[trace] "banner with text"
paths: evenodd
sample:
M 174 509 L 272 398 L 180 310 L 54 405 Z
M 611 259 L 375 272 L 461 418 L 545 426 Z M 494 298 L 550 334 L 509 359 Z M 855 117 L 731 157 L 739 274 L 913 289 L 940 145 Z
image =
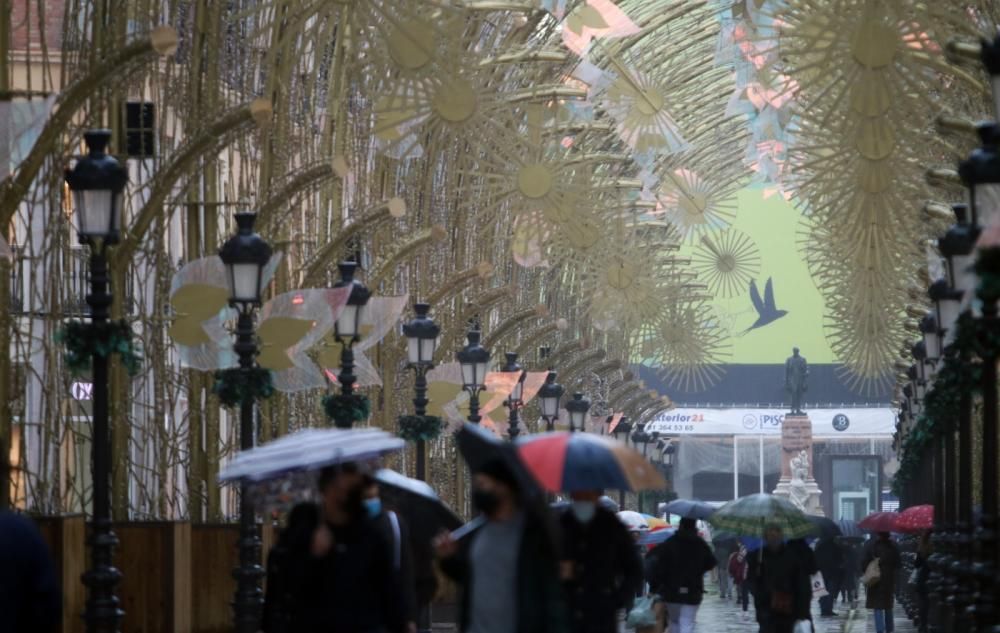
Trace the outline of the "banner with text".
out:
M 738 409 L 678 408 L 661 414 L 647 425 L 646 431 L 669 435 L 698 434 L 721 435 L 736 435 L 781 434 L 781 425 L 786 413 L 776 409 Z M 814 436 L 860 435 L 892 435 L 895 429 L 896 416 L 891 408 L 848 408 L 844 409 L 811 409 L 806 412 L 812 423 Z

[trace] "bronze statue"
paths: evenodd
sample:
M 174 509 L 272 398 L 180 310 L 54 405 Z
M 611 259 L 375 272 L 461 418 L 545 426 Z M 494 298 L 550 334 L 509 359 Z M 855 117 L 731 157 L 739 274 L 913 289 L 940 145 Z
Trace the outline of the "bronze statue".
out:
M 791 401 L 791 410 L 790 415 L 805 415 L 801 408 L 803 395 L 807 390 L 807 380 L 809 372 L 807 360 L 799 354 L 799 348 L 795 347 L 793 350 L 793 355 L 786 360 L 785 373 L 785 389 L 790 393 Z

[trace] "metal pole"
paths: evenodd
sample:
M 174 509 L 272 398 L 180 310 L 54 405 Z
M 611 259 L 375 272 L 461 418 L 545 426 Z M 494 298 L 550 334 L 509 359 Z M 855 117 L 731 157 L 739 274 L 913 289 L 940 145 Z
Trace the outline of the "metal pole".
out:
M 121 578 L 121 573 L 113 565 L 114 548 L 119 544 L 111 526 L 110 507 L 110 484 L 111 456 L 108 399 L 108 357 L 96 354 L 92 358 L 93 393 L 92 398 L 92 445 L 91 462 L 93 482 L 93 510 L 90 540 L 91 552 L 91 568 L 83 574 L 82 580 L 89 590 L 84 617 L 88 633 L 117 633 L 124 612 L 120 609 L 115 589 Z M 112 297 L 109 290 L 107 261 L 102 244 L 91 244 L 90 268 L 91 276 L 91 292 L 86 298 L 91 313 L 91 321 L 94 326 L 107 324 Z
M 952 588 L 949 598 L 953 612 L 952 629 L 957 633 L 968 633 L 973 626 L 967 611 L 973 600 L 972 547 L 972 532 L 973 526 L 972 505 L 973 455 L 972 436 L 972 421 L 973 407 L 971 386 L 962 390 L 959 407 L 959 424 L 958 451 L 962 458 L 958 460 L 958 508 L 954 550 Z M 967 357 L 962 357 L 962 363 L 970 362 Z
M 479 424 L 481 420 L 481 416 L 479 414 L 479 387 L 477 386 L 470 389 L 470 412 L 468 420 L 474 424 Z
M 734 448 L 733 455 L 733 482 L 734 486 L 733 499 L 739 498 L 739 471 L 738 448 L 738 442 L 739 436 L 734 434 L 733 439 Z
M 426 407 L 429 402 L 426 396 L 427 388 L 426 374 L 429 368 L 425 365 L 421 363 L 414 366 L 415 376 L 415 396 L 413 400 L 416 416 L 422 416 L 426 415 Z M 416 474 L 418 479 L 426 481 L 426 444 L 424 440 L 418 440 L 416 448 Z
M 996 553 L 995 533 L 997 506 L 997 457 L 998 453 L 997 434 L 998 427 L 997 358 L 987 337 L 998 328 L 996 297 L 981 297 L 983 301 L 983 317 L 980 322 L 981 334 L 985 341 L 982 365 L 983 428 L 982 435 L 982 469 L 983 491 L 982 514 L 976 538 L 979 544 L 979 553 L 974 568 L 977 579 L 977 590 L 973 607 L 977 629 L 983 633 L 991 628 L 995 614 L 994 595 L 994 557 Z
M 340 358 L 341 366 L 338 381 L 341 386 L 341 393 L 346 396 L 353 394 L 353 387 L 357 377 L 353 374 L 354 366 L 354 359 L 353 348 L 354 340 L 352 337 L 350 340 L 342 342 L 341 359 Z M 351 428 L 353 421 L 350 417 L 333 420 L 338 428 Z
M 520 432 L 519 425 L 520 420 L 519 415 L 520 403 L 512 400 L 509 404 L 508 433 L 509 438 L 512 442 L 516 439 Z
M 759 491 L 762 495 L 764 492 L 764 456 L 763 437 L 763 433 L 759 433 L 759 439 Z
M 260 587 L 260 578 L 264 575 L 260 563 L 261 542 L 258 536 L 254 510 L 247 484 L 243 482 L 240 493 L 240 509 L 239 566 L 232 572 L 237 584 L 233 604 L 235 619 L 235 629 L 237 633 L 257 633 L 259 627 L 264 594 Z M 257 348 L 254 337 L 254 321 L 251 307 L 247 306 L 241 309 L 237 322 L 235 350 L 239 358 L 240 369 L 249 383 L 249 373 L 254 369 Z M 254 399 L 252 395 L 246 395 L 241 403 L 240 412 L 240 449 L 244 451 L 254 448 Z

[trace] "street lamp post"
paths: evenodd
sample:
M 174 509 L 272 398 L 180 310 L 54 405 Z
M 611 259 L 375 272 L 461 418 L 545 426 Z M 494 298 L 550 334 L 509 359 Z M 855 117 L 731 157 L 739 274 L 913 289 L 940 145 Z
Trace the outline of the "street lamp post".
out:
M 631 435 L 633 445 L 635 446 L 642 445 L 642 456 L 646 459 L 648 445 L 653 439 L 651 435 L 645 431 L 645 423 L 638 423 Z M 643 506 L 641 494 L 637 493 L 637 502 L 638 512 L 642 514 Z
M 542 418 L 546 423 L 546 431 L 550 432 L 554 431 L 555 420 L 558 418 L 558 414 L 561 398 L 564 392 L 563 386 L 556 382 L 557 372 L 553 371 L 549 371 L 545 381 L 538 393 Z
M 524 405 L 523 400 L 523 388 L 526 375 L 521 365 L 517 363 L 518 353 L 508 352 L 505 355 L 506 359 L 506 363 L 501 371 L 505 373 L 510 373 L 517 374 L 517 378 L 510 395 L 505 404 L 508 408 L 509 412 L 508 423 L 508 436 L 511 441 L 515 440 L 519 434 L 520 410 Z
M 632 424 L 624 415 L 612 431 L 612 433 L 616 440 L 623 441 L 627 446 L 629 436 L 632 429 Z M 619 490 L 619 506 L 623 511 L 625 508 L 626 495 L 624 490 Z
M 581 393 L 575 393 L 572 400 L 566 403 L 566 409 L 569 414 L 569 428 L 571 433 L 577 430 L 585 430 L 586 417 L 592 402 Z
M 107 324 L 112 301 L 107 266 L 107 248 L 119 242 L 122 214 L 123 194 L 127 180 L 127 172 L 115 158 L 105 153 L 111 134 L 109 130 L 100 129 L 87 131 L 84 136 L 89 151 L 64 176 L 73 196 L 79 241 L 90 248 L 90 292 L 85 299 L 90 309 L 91 326 L 96 334 Z M 108 403 L 108 356 L 94 354 L 92 360 L 92 441 L 91 464 L 93 480 L 93 500 L 92 525 L 89 543 L 91 547 L 91 567 L 82 577 L 89 590 L 84 615 L 88 633 L 117 633 L 123 614 L 114 590 L 122 575 L 113 565 L 114 550 L 119 542 L 111 527 L 110 496 L 111 446 Z
M 441 328 L 429 317 L 430 305 L 426 303 L 416 303 L 414 306 L 415 318 L 403 325 L 403 334 L 408 340 L 408 366 L 414 370 L 415 378 L 415 396 L 413 401 L 416 416 L 425 416 L 428 402 L 426 374 L 434 367 L 433 361 Z M 417 478 L 426 481 L 426 443 L 421 438 L 416 445 L 416 470 Z
M 485 387 L 484 383 L 490 360 L 490 352 L 480 344 L 481 332 L 477 329 L 472 329 L 467 334 L 467 345 L 461 350 L 456 353 L 456 359 L 461 366 L 463 389 L 470 394 L 470 405 L 468 421 L 474 424 L 479 424 L 481 417 L 479 413 L 479 394 Z
M 341 345 L 341 367 L 337 379 L 341 387 L 341 392 L 345 397 L 353 394 L 354 385 L 357 378 L 353 372 L 355 367 L 354 362 L 353 346 L 359 340 L 361 326 L 367 304 L 371 296 L 369 289 L 354 277 L 358 264 L 352 261 L 343 261 L 338 266 L 341 279 L 335 284 L 334 288 L 350 287 L 350 293 L 346 303 L 335 323 L 335 338 Z M 344 418 L 333 420 L 337 428 L 350 428 L 354 420 L 346 413 Z
M 229 291 L 229 304 L 238 310 L 234 350 L 238 356 L 242 379 L 248 383 L 252 380 L 250 375 L 256 368 L 257 347 L 254 324 L 254 312 L 261 302 L 263 271 L 271 257 L 272 249 L 254 230 L 255 213 L 237 213 L 235 217 L 239 231 L 222 245 L 219 256 L 226 268 Z M 254 510 L 247 484 L 241 485 L 240 510 L 239 567 L 233 571 L 237 584 L 233 605 L 236 633 L 256 633 L 260 623 L 263 594 L 259 584 L 264 572 L 259 564 L 261 543 L 257 533 Z M 240 407 L 240 448 L 245 451 L 254 448 L 254 396 L 246 389 Z

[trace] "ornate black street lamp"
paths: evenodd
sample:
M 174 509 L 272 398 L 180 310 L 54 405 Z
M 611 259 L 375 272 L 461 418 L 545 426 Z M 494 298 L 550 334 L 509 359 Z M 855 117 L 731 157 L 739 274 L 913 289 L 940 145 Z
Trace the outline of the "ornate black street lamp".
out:
M 558 417 L 560 401 L 564 393 L 564 389 L 562 385 L 556 382 L 557 372 L 553 371 L 549 371 L 545 381 L 537 395 L 540 404 L 541 414 L 543 419 L 546 423 L 546 431 L 550 432 L 554 431 L 555 425 L 555 421 Z
M 408 340 L 408 366 L 415 371 L 415 395 L 413 402 L 416 416 L 425 416 L 428 402 L 426 374 L 434 367 L 433 359 L 436 350 L 441 329 L 429 316 L 430 305 L 425 303 L 416 303 L 414 307 L 415 317 L 403 326 L 403 334 Z M 426 480 L 426 449 L 425 440 L 417 440 L 416 450 L 416 472 L 418 480 Z
M 269 244 L 254 231 L 255 213 L 237 213 L 235 217 L 238 228 L 238 233 L 224 243 L 219 252 L 219 256 L 225 266 L 230 295 L 229 304 L 238 310 L 234 350 L 238 356 L 242 379 L 249 385 L 253 379 L 251 374 L 257 369 L 256 358 L 258 353 L 254 323 L 254 310 L 260 306 L 263 287 L 263 271 L 271 257 L 272 250 Z M 233 571 L 237 584 L 233 605 L 236 633 L 256 633 L 260 623 L 263 594 L 259 583 L 264 573 L 259 563 L 261 543 L 257 533 L 254 510 L 247 484 L 241 484 L 240 510 L 239 567 Z M 248 450 L 254 448 L 254 396 L 250 389 L 245 389 L 240 408 L 240 450 Z
M 566 403 L 565 407 L 569 414 L 569 429 L 571 433 L 577 430 L 584 431 L 587 415 L 592 402 L 581 393 L 575 393 L 572 400 Z
M 623 441 L 627 446 L 629 437 L 632 429 L 632 424 L 627 417 L 623 416 L 613 430 L 611 431 L 616 440 Z M 619 506 L 623 511 L 625 508 L 625 499 L 626 495 L 624 490 L 619 490 Z
M 97 336 L 106 330 L 112 301 L 107 266 L 107 247 L 118 243 L 121 229 L 123 195 L 127 179 L 126 171 L 115 158 L 105 153 L 111 134 L 109 130 L 100 129 L 87 131 L 84 136 L 89 153 L 77 161 L 74 167 L 66 172 L 65 179 L 73 195 L 79 241 L 90 248 L 90 292 L 85 299 L 90 309 L 92 333 Z M 89 543 L 91 547 L 91 567 L 83 576 L 83 581 L 89 590 L 84 615 L 87 631 L 91 633 L 116 633 L 124 614 L 114 591 L 122 575 L 113 565 L 114 548 L 119 544 L 111 527 L 110 502 L 111 445 L 108 404 L 108 359 L 106 355 L 94 354 L 92 361 L 92 441 L 91 464 L 93 480 L 93 502 L 92 525 Z
M 488 370 L 490 359 L 490 353 L 480 344 L 481 332 L 477 329 L 472 329 L 467 334 L 467 345 L 461 350 L 456 353 L 456 359 L 461 366 L 463 389 L 470 394 L 469 414 L 468 421 L 474 424 L 479 424 L 481 417 L 479 413 L 479 394 L 485 387 L 485 378 Z
M 350 292 L 347 301 L 335 324 L 335 338 L 341 345 L 341 367 L 337 379 L 340 384 L 342 396 L 350 397 L 353 393 L 354 385 L 357 378 L 353 372 L 355 367 L 354 362 L 353 345 L 358 342 L 366 306 L 371 296 L 371 292 L 363 283 L 353 278 L 358 264 L 352 261 L 343 261 L 338 266 L 341 279 L 332 287 L 337 288 L 350 287 Z M 337 428 L 350 428 L 355 420 L 344 410 L 341 418 L 333 420 Z
M 647 456 L 647 449 L 650 442 L 654 441 L 653 435 L 645 431 L 646 424 L 642 423 L 637 423 L 631 437 L 633 446 L 642 446 L 642 454 L 645 459 Z M 643 513 L 643 502 L 641 494 L 637 494 L 637 509 L 639 513 Z
M 523 390 L 526 374 L 523 370 L 522 366 L 517 362 L 518 354 L 511 352 L 505 353 L 506 363 L 501 371 L 505 373 L 516 374 L 517 377 L 513 388 L 505 404 L 509 411 L 508 424 L 508 433 L 509 439 L 513 441 L 519 434 L 520 410 L 524 407 L 523 396 Z

